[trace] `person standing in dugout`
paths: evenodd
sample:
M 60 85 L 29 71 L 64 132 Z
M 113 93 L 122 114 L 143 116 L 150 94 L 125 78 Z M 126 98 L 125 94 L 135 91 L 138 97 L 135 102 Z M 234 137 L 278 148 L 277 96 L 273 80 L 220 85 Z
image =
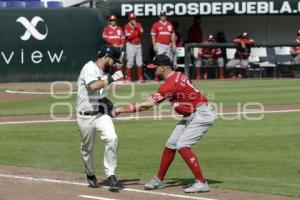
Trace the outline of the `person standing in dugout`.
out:
M 129 22 L 124 26 L 126 41 L 126 45 L 127 65 L 127 81 L 131 82 L 132 80 L 132 73 L 133 65 L 136 64 L 137 68 L 137 72 L 138 80 L 140 83 L 144 83 L 145 81 L 143 77 L 143 67 L 142 69 L 143 64 L 142 55 L 142 51 L 141 38 L 144 33 L 141 23 L 140 23 L 136 21 L 136 17 L 134 13 L 129 13 L 128 18 L 129 18 Z
M 104 172 L 111 190 L 118 190 L 122 189 L 115 175 L 115 171 L 117 164 L 117 159 L 118 139 L 111 117 L 113 114 L 113 104 L 106 98 L 107 92 L 107 87 L 109 84 L 122 78 L 123 75 L 121 71 L 114 72 L 114 67 L 116 62 L 121 63 L 120 59 L 121 53 L 120 49 L 114 46 L 104 45 L 98 54 L 96 61 L 88 61 L 83 67 L 80 73 L 77 84 L 78 88 L 77 101 L 77 121 L 81 137 L 81 153 L 85 168 L 85 172 L 87 177 L 87 181 L 90 187 L 97 188 L 98 184 L 94 167 L 94 152 L 96 141 L 96 132 L 99 131 L 101 139 L 105 142 L 104 158 Z
M 197 158 L 191 148 L 195 144 L 201 139 L 213 124 L 216 117 L 216 113 L 208 101 L 192 84 L 186 75 L 180 72 L 174 72 L 171 67 L 171 61 L 167 55 L 160 54 L 154 57 L 153 64 L 146 67 L 155 69 L 155 75 L 160 78 L 164 79 L 165 82 L 160 86 L 156 92 L 149 96 L 148 100 L 142 103 L 136 103 L 117 108 L 116 107 L 115 114 L 117 115 L 121 113 L 131 113 L 148 110 L 155 105 L 160 103 L 165 100 L 168 100 L 179 114 L 183 115 L 183 119 L 177 124 L 167 142 L 163 152 L 159 169 L 156 175 L 149 182 L 144 185 L 144 190 L 152 190 L 162 188 L 165 175 L 175 156 L 176 152 L 178 152 L 194 174 L 195 182 L 186 187 L 185 192 L 187 193 L 202 192 L 209 192 L 209 187 L 203 175 Z
M 153 49 L 156 55 L 161 54 L 165 54 L 171 59 L 169 60 L 173 60 L 173 55 L 176 51 L 176 40 L 175 33 L 174 29 L 172 25 L 168 20 L 167 22 L 167 16 L 165 11 L 160 12 L 160 19 L 152 25 L 151 32 Z M 155 81 L 158 81 L 157 77 L 156 79 L 155 77 Z
M 108 25 L 104 27 L 102 36 L 106 45 L 112 45 L 112 46 L 120 48 L 122 51 L 124 48 L 125 42 L 125 38 L 124 33 L 121 27 L 117 25 L 117 17 L 114 15 L 110 15 L 108 19 L 109 20 L 109 24 Z M 122 71 L 122 64 L 117 63 L 117 67 L 118 71 Z

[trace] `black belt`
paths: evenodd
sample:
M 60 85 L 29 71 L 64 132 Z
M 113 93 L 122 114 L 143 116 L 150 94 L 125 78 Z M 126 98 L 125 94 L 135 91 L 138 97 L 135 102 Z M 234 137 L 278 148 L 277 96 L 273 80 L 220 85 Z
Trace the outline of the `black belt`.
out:
M 91 116 L 97 115 L 99 112 L 100 111 L 83 111 L 85 112 L 80 111 L 79 113 L 80 115 Z

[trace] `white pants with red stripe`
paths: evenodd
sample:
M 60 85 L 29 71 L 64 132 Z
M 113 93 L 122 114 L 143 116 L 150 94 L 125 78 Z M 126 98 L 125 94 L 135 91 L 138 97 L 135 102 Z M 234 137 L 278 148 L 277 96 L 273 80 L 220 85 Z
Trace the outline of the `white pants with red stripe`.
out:
M 157 50 L 157 54 L 165 54 L 171 59 L 169 60 L 173 60 L 173 55 L 172 48 L 171 44 L 168 45 L 160 43 L 156 43 Z
M 137 67 L 141 67 L 143 65 L 142 54 L 142 45 L 140 44 L 137 45 L 127 42 L 126 45 L 127 64 L 127 68 L 132 68 L 135 63 Z

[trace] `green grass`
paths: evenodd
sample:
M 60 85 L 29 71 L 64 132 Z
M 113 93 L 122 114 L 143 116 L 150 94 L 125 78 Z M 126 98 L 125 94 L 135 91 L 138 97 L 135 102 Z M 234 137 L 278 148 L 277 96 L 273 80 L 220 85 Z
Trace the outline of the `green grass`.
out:
M 231 121 L 219 119 L 204 138 L 194 148 L 198 155 L 204 172 L 212 187 L 217 188 L 227 188 L 245 191 L 278 194 L 282 195 L 300 197 L 300 174 L 298 170 L 300 166 L 300 113 L 287 113 L 283 114 L 267 114 L 264 119 L 259 121 L 237 120 Z M 2 125 L 0 131 L 0 164 L 13 165 L 49 169 L 81 172 L 83 167 L 79 152 L 80 137 L 75 123 L 58 123 L 54 124 Z M 129 121 L 116 121 L 115 125 L 120 138 L 119 157 L 117 173 L 120 178 L 137 178 L 146 180 L 154 175 L 158 167 L 162 150 L 165 143 L 176 123 L 174 120 L 163 120 L 159 121 L 147 120 L 133 120 Z M 192 175 L 178 154 L 167 175 L 167 181 L 173 180 L 179 183 L 186 183 L 191 180 Z M 103 144 L 100 138 L 97 142 L 96 160 L 98 173 L 103 174 L 102 166 Z
M 300 95 L 300 79 L 278 80 L 250 80 L 246 79 L 237 81 L 231 80 L 227 80 L 221 81 L 217 80 L 207 81 L 195 82 L 195 86 L 202 91 L 210 100 L 218 105 L 222 103 L 224 107 L 228 107 L 235 106 L 239 103 L 254 102 L 259 102 L 265 104 L 292 104 L 299 103 Z M 65 113 L 74 112 L 75 110 L 76 95 L 73 95 L 70 99 L 62 100 L 58 100 L 48 97 L 36 100 L 25 100 L 14 102 L 6 102 L 0 103 L 0 116 L 15 115 L 42 114 L 49 114 L 52 103 L 70 103 L 71 107 L 71 111 L 68 106 L 56 106 L 53 113 Z M 121 86 L 110 91 L 109 96 L 114 103 L 129 102 L 137 102 L 145 100 L 147 96 L 157 89 L 160 85 L 155 84 L 151 85 L 138 85 L 133 88 L 128 86 Z M 114 92 L 120 99 L 115 97 Z

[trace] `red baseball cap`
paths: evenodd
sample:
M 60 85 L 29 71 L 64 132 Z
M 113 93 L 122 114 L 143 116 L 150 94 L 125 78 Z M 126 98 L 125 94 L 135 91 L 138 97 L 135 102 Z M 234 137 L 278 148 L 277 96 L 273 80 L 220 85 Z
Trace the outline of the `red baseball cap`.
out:
M 134 13 L 129 13 L 128 16 L 129 19 L 136 19 L 136 17 Z
M 110 15 L 109 17 L 109 21 L 116 21 L 117 19 L 118 18 L 114 15 Z
M 171 61 L 169 57 L 167 55 L 163 54 L 159 54 L 154 57 L 152 62 L 150 63 L 152 64 L 147 65 L 147 68 L 151 69 L 155 69 L 160 66 L 171 66 Z

